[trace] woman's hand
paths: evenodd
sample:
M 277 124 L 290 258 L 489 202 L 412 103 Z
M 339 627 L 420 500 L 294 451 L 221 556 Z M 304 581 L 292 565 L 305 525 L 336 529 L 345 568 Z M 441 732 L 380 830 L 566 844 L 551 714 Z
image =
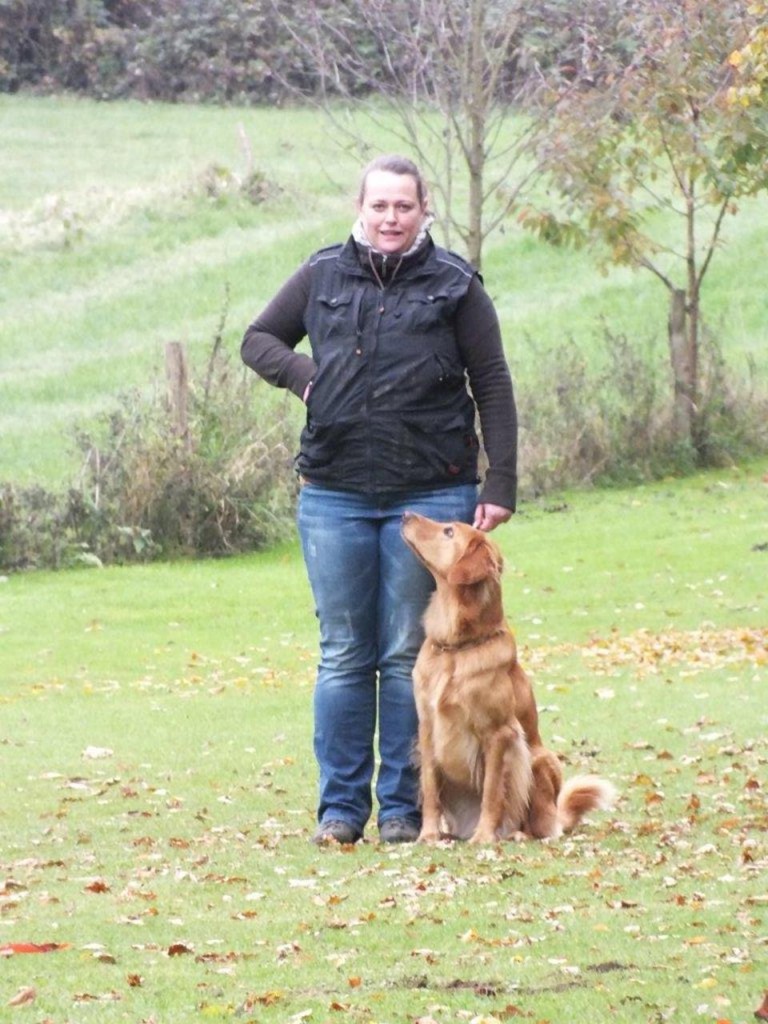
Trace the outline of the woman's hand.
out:
M 513 514 L 511 510 L 504 507 L 488 503 L 482 503 L 477 505 L 473 523 L 474 527 L 485 532 L 489 532 L 502 523 L 508 521 Z

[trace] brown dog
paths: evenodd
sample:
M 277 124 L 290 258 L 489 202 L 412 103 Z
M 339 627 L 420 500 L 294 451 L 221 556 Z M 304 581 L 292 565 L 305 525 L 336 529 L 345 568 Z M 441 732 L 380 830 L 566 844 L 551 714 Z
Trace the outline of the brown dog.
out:
M 402 525 L 402 537 L 433 575 L 437 585 L 424 616 L 425 639 L 414 668 L 415 695 L 419 719 L 419 747 L 423 824 L 419 841 L 435 841 L 445 834 L 479 843 L 514 837 L 557 837 L 573 828 L 588 811 L 610 807 L 616 795 L 612 784 L 594 776 L 581 776 L 563 783 L 558 757 L 543 745 L 539 733 L 537 708 L 530 681 L 517 661 L 516 643 L 503 615 L 500 580 L 503 561 L 497 546 L 482 532 L 462 523 L 440 523 L 406 511 Z

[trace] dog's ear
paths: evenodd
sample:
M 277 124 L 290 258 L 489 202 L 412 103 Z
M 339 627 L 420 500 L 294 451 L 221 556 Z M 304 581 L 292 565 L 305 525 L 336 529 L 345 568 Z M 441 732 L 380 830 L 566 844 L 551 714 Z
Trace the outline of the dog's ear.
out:
M 490 577 L 498 579 L 501 573 L 503 564 L 501 555 L 492 543 L 481 535 L 473 537 L 464 553 L 454 566 L 450 569 L 446 576 L 447 582 L 452 585 L 472 585 Z

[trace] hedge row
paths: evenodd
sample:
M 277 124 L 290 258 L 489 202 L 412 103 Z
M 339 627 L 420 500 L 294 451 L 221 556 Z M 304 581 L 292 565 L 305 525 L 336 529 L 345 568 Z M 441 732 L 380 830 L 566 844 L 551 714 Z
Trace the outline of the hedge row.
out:
M 356 70 L 340 70 L 356 80 L 338 82 L 339 91 L 348 96 L 377 89 L 386 75 L 386 62 L 381 56 L 382 40 L 366 26 L 364 0 L 314 0 L 306 5 L 289 0 L 0 0 L 0 92 L 31 90 L 46 92 L 70 91 L 102 99 L 134 98 L 150 100 L 252 104 L 278 103 L 297 95 L 311 95 L 318 89 L 318 57 L 311 58 L 305 41 L 320 38 L 325 66 L 334 65 L 334 49 L 360 57 Z M 591 81 L 603 54 L 622 52 L 621 17 L 631 6 L 631 0 L 584 0 L 576 6 L 569 0 L 535 0 L 519 7 L 520 29 L 509 44 L 509 65 L 503 77 L 504 87 L 516 92 L 523 79 L 555 64 L 570 77 L 587 73 Z M 410 24 L 419 16 L 417 0 L 389 0 L 392 24 Z M 508 16 L 511 4 L 487 0 L 488 38 L 493 36 L 494 19 Z M 463 0 L 439 0 L 460 13 Z

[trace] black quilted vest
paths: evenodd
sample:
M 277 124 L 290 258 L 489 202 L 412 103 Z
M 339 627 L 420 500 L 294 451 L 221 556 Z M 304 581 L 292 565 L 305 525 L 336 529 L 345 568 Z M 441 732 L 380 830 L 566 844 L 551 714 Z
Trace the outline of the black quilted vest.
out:
M 308 401 L 307 420 L 302 436 L 296 468 L 305 479 L 334 488 L 376 495 L 384 495 L 477 481 L 478 441 L 474 426 L 475 413 L 453 327 L 454 314 L 475 273 L 466 261 L 429 241 L 425 249 L 405 259 L 383 287 L 361 259 L 354 241 L 319 251 L 310 261 L 312 285 L 304 320 L 317 369 Z

